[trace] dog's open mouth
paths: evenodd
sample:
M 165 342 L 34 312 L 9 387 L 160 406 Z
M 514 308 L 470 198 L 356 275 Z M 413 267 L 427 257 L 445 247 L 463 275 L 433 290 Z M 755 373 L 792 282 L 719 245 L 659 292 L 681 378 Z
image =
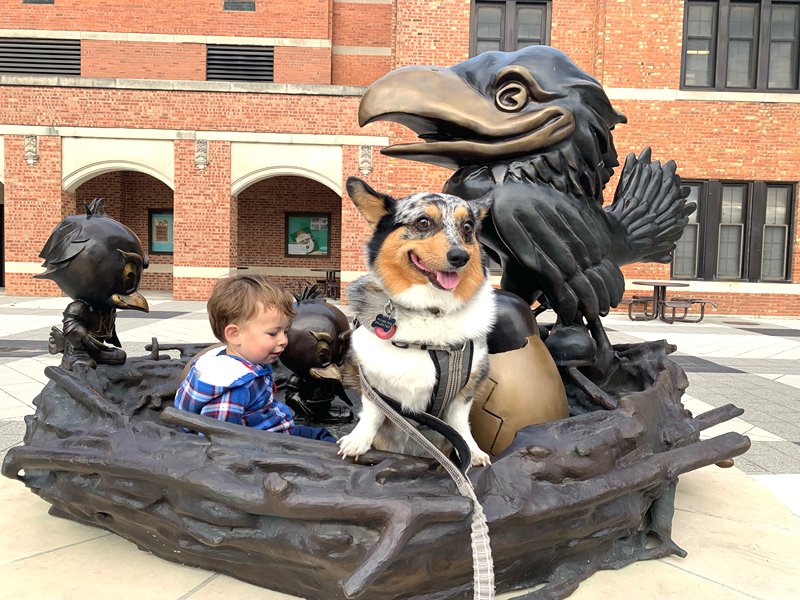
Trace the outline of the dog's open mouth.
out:
M 419 271 L 426 275 L 429 280 L 434 286 L 447 290 L 452 290 L 456 288 L 461 280 L 460 275 L 456 272 L 435 270 L 427 265 L 413 252 L 409 252 L 409 256 L 412 263 Z

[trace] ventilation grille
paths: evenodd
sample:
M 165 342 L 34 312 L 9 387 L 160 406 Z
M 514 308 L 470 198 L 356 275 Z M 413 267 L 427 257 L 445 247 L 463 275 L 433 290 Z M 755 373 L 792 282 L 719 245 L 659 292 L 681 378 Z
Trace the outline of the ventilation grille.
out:
M 80 76 L 81 54 L 80 40 L 60 40 L 13 38 L 0 38 L 0 73 L 55 75 L 71 75 Z
M 207 45 L 206 79 L 210 81 L 250 81 L 273 82 L 274 55 L 274 48 L 270 46 L 211 45 Z

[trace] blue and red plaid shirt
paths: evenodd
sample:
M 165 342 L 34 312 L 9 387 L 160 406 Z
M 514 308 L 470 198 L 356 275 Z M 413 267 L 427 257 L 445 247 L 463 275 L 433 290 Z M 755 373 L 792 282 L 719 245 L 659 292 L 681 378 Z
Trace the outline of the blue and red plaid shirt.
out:
M 270 365 L 254 364 L 240 357 L 225 354 L 225 348 L 221 347 L 205 354 L 196 360 L 186 378 L 177 390 L 174 404 L 176 408 L 230 422 L 267 431 L 286 432 L 294 425 L 293 414 L 290 408 L 281 402 L 274 400 L 276 390 Z

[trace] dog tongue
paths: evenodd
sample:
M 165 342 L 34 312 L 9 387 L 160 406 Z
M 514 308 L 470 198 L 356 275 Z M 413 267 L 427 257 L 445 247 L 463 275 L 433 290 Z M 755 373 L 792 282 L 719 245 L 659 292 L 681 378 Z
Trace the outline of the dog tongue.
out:
M 452 290 L 459 284 L 460 280 L 460 276 L 456 272 L 452 272 L 436 271 L 435 274 L 437 281 L 441 287 L 448 290 Z

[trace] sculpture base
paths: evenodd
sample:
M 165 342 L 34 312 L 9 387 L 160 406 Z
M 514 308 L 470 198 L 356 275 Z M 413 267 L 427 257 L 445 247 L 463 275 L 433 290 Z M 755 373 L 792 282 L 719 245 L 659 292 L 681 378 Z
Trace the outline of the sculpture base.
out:
M 372 450 L 355 462 L 341 460 L 334 445 L 280 434 L 269 434 L 169 408 L 185 359 L 130 358 L 125 365 L 67 371 L 53 366 L 44 370 L 51 380 L 35 401 L 37 413 L 28 417 L 24 445 L 8 451 L 2 474 L 20 480 L 52 505 L 52 513 L 113 531 L 164 559 L 218 571 L 270 589 L 318 600 L 359 596 L 366 599 L 471 598 L 472 565 L 469 541 L 470 502 L 458 494 L 449 478 L 429 460 Z M 699 431 L 742 413 L 729 405 L 694 418 L 679 403 L 687 377 L 666 355 L 673 349 L 663 341 L 619 348 L 627 356 L 621 381 L 639 372 L 640 383 L 619 394 L 619 409 L 598 411 L 524 428 L 491 466 L 469 472 L 489 523 L 498 592 L 545 583 L 531 598 L 563 598 L 597 569 L 618 568 L 634 561 L 684 553 L 670 538 L 675 488 L 679 474 L 741 454 L 749 447 L 749 439 L 733 432 L 699 442 Z M 182 432 L 181 426 L 204 432 L 204 437 Z

